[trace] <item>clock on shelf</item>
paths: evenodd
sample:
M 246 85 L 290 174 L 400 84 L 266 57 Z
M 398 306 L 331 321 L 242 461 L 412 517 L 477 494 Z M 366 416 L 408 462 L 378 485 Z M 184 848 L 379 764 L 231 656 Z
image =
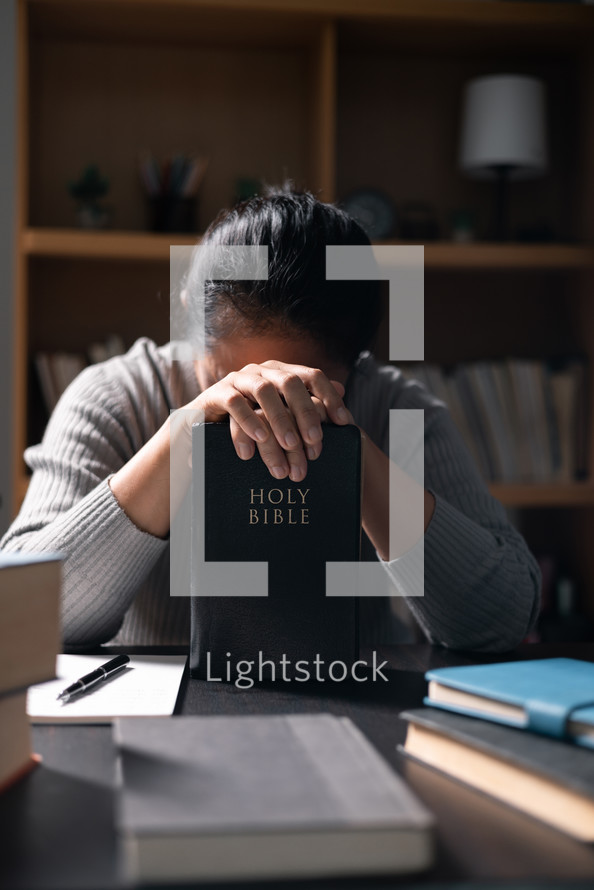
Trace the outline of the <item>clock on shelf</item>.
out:
M 393 201 L 385 192 L 374 188 L 361 188 L 349 193 L 339 202 L 341 207 L 359 223 L 371 240 L 380 240 L 388 238 L 394 234 L 396 226 L 396 211 Z

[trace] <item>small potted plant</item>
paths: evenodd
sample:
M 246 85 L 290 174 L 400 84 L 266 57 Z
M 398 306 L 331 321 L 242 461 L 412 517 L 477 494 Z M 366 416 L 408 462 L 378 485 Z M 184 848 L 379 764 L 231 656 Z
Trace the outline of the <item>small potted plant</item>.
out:
M 108 207 L 100 203 L 101 199 L 109 192 L 109 180 L 102 176 L 97 165 L 91 163 L 85 169 L 78 180 L 69 183 L 69 193 L 77 201 L 77 220 L 80 227 L 94 229 L 107 227 L 110 215 Z

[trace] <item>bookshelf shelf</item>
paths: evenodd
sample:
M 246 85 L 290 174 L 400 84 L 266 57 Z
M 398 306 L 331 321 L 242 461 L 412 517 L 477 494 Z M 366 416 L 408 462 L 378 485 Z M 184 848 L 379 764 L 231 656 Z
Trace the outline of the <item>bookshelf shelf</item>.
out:
M 586 482 L 550 483 L 534 484 L 492 483 L 489 487 L 491 494 L 507 507 L 528 508 L 594 507 L 594 482 Z
M 193 245 L 199 241 L 199 235 L 175 234 L 156 234 L 144 232 L 118 231 L 91 232 L 77 229 L 36 227 L 26 229 L 23 235 L 23 251 L 30 256 L 50 256 L 68 258 L 91 258 L 169 261 L 169 245 Z M 439 242 L 425 245 L 425 264 L 427 268 L 444 269 L 490 269 L 494 268 L 515 269 L 581 269 L 594 268 L 594 246 L 555 244 L 539 245 L 478 243 L 464 244 Z M 398 245 L 405 242 L 390 240 L 377 243 Z
M 140 232 L 120 231 L 91 232 L 83 230 L 60 228 L 28 228 L 23 235 L 23 250 L 29 255 L 62 258 L 90 258 L 110 260 L 127 260 L 170 261 L 170 245 L 192 245 L 197 243 L 199 237 L 177 234 L 157 234 Z
M 504 244 L 484 243 L 458 244 L 441 242 L 425 245 L 425 265 L 432 268 L 473 269 L 584 269 L 594 267 L 594 245 L 538 244 Z

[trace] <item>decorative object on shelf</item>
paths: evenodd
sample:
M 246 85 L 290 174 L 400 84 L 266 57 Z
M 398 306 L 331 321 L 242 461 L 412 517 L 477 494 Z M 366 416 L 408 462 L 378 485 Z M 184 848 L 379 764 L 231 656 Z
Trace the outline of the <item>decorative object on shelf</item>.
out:
M 390 197 L 383 191 L 373 188 L 361 188 L 350 193 L 340 201 L 340 206 L 348 213 L 359 222 L 371 240 L 380 240 L 389 238 L 394 234 L 397 219 L 395 206 Z
M 454 211 L 451 216 L 451 237 L 453 242 L 460 243 L 466 243 L 474 241 L 475 237 L 475 225 L 473 215 L 470 210 L 461 208 Z
M 433 210 L 430 205 L 420 202 L 409 202 L 402 207 L 399 235 L 402 240 L 408 240 L 418 242 L 424 242 L 438 240 L 440 233 L 439 225 Z
M 469 82 L 465 87 L 460 156 L 460 168 L 471 177 L 495 180 L 495 204 L 492 236 L 498 241 L 507 240 L 508 182 L 514 179 L 531 178 L 543 175 L 547 167 L 547 156 L 545 132 L 545 95 L 542 80 L 522 75 L 502 74 L 477 78 Z
M 139 160 L 140 177 L 147 196 L 149 207 L 149 227 L 154 232 L 167 232 L 192 233 L 196 231 L 197 194 L 206 174 L 209 159 L 205 157 L 187 157 L 181 154 L 172 155 L 160 164 L 149 152 L 141 156 Z
M 68 184 L 69 193 L 77 202 L 77 219 L 79 227 L 89 229 L 100 229 L 108 227 L 111 215 L 109 208 L 99 202 L 109 192 L 109 180 L 102 176 L 96 164 L 89 164 L 85 169 L 78 180 Z

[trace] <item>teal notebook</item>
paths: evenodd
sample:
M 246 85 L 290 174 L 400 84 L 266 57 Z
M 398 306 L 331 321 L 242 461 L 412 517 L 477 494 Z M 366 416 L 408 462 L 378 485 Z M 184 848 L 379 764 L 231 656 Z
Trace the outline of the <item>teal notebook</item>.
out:
M 445 668 L 428 671 L 425 676 L 429 683 L 429 694 L 424 700 L 425 704 L 563 739 L 570 739 L 582 745 L 594 748 L 594 663 L 568 658 L 547 659 Z

